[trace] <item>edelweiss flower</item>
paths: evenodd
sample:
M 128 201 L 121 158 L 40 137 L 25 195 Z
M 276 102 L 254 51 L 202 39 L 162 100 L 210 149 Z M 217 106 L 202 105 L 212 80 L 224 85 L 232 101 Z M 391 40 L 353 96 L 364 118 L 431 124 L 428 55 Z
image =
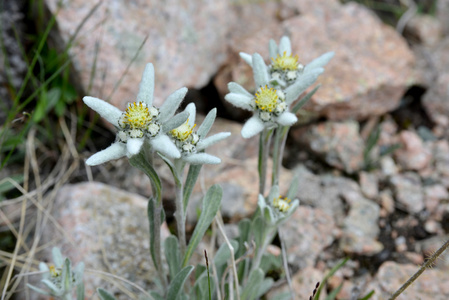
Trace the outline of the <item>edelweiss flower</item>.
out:
M 270 84 L 274 86 L 278 85 L 285 88 L 293 84 L 298 81 L 303 82 L 310 82 L 309 87 L 324 70 L 322 69 L 330 60 L 334 56 L 334 52 L 328 52 L 317 58 L 305 66 L 300 63 L 298 55 L 293 56 L 292 52 L 290 39 L 286 36 L 283 36 L 280 41 L 279 47 L 274 40 L 270 40 L 269 45 L 269 52 L 272 63 L 267 68 L 270 75 Z M 243 60 L 253 67 L 253 60 L 251 55 L 241 52 L 240 55 Z
M 281 198 L 279 194 L 279 186 L 273 186 L 267 198 L 264 198 L 263 195 L 259 195 L 258 204 L 260 210 L 266 221 L 273 225 L 278 225 L 287 220 L 289 216 L 293 214 L 293 213 L 299 205 L 299 201 L 297 198 L 293 201 L 287 198 Z
M 167 135 L 166 132 L 172 129 L 168 124 L 173 124 L 172 120 L 175 112 L 187 92 L 187 88 L 182 88 L 169 95 L 160 109 L 156 108 L 152 106 L 154 94 L 154 66 L 150 63 L 146 65 L 139 87 L 139 90 L 136 101 L 128 104 L 127 109 L 123 112 L 110 104 L 100 99 L 87 96 L 83 98 L 84 103 L 99 114 L 118 129 L 116 140 L 112 145 L 90 157 L 86 162 L 89 166 L 98 165 L 108 161 L 126 156 L 130 157 L 140 152 L 144 142 L 148 142 L 153 151 L 158 151 L 167 156 L 173 158 L 178 158 L 182 155 Z
M 265 128 L 273 128 L 279 125 L 286 126 L 292 126 L 297 120 L 296 116 L 288 111 L 292 103 L 311 85 L 315 82 L 317 78 L 324 70 L 322 67 L 327 64 L 334 54 L 332 51 L 319 57 L 304 67 L 298 60 L 298 55 L 292 56 L 291 51 L 291 44 L 289 38 L 284 36 L 281 39 L 279 46 L 272 40 L 270 40 L 269 48 L 272 64 L 267 66 L 261 56 L 256 53 L 251 55 L 241 52 L 240 55 L 252 68 L 256 85 L 256 92 L 254 96 L 248 92 L 242 87 L 236 83 L 232 82 L 228 85 L 230 93 L 225 96 L 225 99 L 232 104 L 243 109 L 254 111 L 255 115 L 246 122 L 242 130 L 242 137 L 247 138 L 254 136 Z
M 256 52 L 252 57 L 253 70 L 256 87 L 256 92 L 254 96 L 241 86 L 234 82 L 229 83 L 228 86 L 230 93 L 225 96 L 226 100 L 235 106 L 254 112 L 254 114 L 244 125 L 241 133 L 244 138 L 249 138 L 259 133 L 266 128 L 273 128 L 279 125 L 284 126 L 291 126 L 297 121 L 297 117 L 288 111 L 289 106 L 297 97 L 293 98 L 291 93 L 287 94 L 282 90 L 270 86 L 268 70 L 261 56 Z
M 202 152 L 208 147 L 230 136 L 230 132 L 222 132 L 206 138 L 205 137 L 209 131 L 216 117 L 216 108 L 210 111 L 196 133 L 194 131 L 195 125 L 196 111 L 195 104 L 191 103 L 186 106 L 185 111 L 189 113 L 189 117 L 185 123 L 178 127 L 170 131 L 171 137 L 181 153 L 181 158 L 182 160 L 191 164 L 217 164 L 221 162 L 220 158 Z

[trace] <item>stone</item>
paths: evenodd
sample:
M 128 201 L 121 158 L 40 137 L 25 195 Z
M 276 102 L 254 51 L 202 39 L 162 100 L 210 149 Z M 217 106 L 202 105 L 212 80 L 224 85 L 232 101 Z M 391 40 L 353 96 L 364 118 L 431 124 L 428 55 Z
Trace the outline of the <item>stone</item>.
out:
M 344 5 L 336 5 L 320 6 L 310 11 L 284 20 L 280 25 L 264 27 L 236 47 L 230 48 L 233 53 L 243 52 L 250 53 L 259 52 L 268 62 L 268 39 L 279 40 L 283 34 L 288 33 L 291 39 L 293 52 L 299 55 L 301 63 L 306 64 L 323 53 L 334 50 L 336 55 L 326 67 L 325 73 L 316 82 L 322 86 L 305 108 L 314 118 L 322 116 L 332 120 L 343 120 L 348 118 L 361 119 L 376 115 L 381 115 L 396 108 L 404 92 L 413 81 L 412 70 L 415 58 L 402 37 L 390 27 L 382 23 L 369 9 L 350 1 Z M 230 80 L 240 83 L 249 90 L 254 90 L 250 68 L 240 59 L 235 66 L 230 66 L 218 74 L 215 81 L 219 92 L 223 97 L 228 91 L 224 83 Z M 227 80 L 218 80 L 222 75 Z
M 407 39 L 412 42 L 429 46 L 433 46 L 439 42 L 443 35 L 443 31 L 442 24 L 434 17 L 429 15 L 423 14 L 416 14 L 408 21 L 405 28 L 404 35 Z
M 364 195 L 365 196 L 370 199 L 375 199 L 377 198 L 379 193 L 378 184 L 378 178 L 376 174 L 372 173 L 364 172 L 363 171 L 359 173 L 359 182 L 361 190 Z
M 306 146 L 316 155 L 321 158 L 330 165 L 348 173 L 353 173 L 361 169 L 364 163 L 363 159 L 364 143 L 359 133 L 359 126 L 357 122 L 353 121 L 348 121 L 344 122 L 326 122 L 315 125 L 311 125 L 306 134 L 298 136 L 293 132 L 293 139 L 298 139 L 298 142 Z
M 146 290 L 155 287 L 153 279 L 157 276 L 149 252 L 149 226 L 146 214 L 147 199 L 135 194 L 131 193 L 97 182 L 88 182 L 63 186 L 57 193 L 53 215 L 60 228 L 46 228 L 43 240 L 61 248 L 63 255 L 71 259 L 74 265 L 83 260 L 86 268 L 114 274 L 131 281 Z M 113 293 L 118 293 L 120 299 L 129 298 L 115 287 L 102 280 L 102 276 L 86 271 L 84 279 L 86 290 L 86 296 L 91 297 L 97 287 L 102 287 Z M 170 233 L 165 223 L 160 230 L 163 241 Z M 47 257 L 45 261 L 51 261 L 51 257 Z
M 398 169 L 392 157 L 390 156 L 383 156 L 380 160 L 380 165 L 382 173 L 385 176 L 389 176 L 394 175 L 398 173 Z
M 405 170 L 422 170 L 429 166 L 431 159 L 431 151 L 426 147 L 421 139 L 415 132 L 407 130 L 403 130 L 399 135 L 402 147 L 395 151 L 395 156 L 396 160 L 401 167 Z
M 383 250 L 383 245 L 378 241 L 376 240 L 380 230 L 378 224 L 380 209 L 378 204 L 363 198 L 360 194 L 357 200 L 352 202 L 347 216 L 344 221 L 342 237 L 339 242 L 341 249 L 347 253 L 370 256 L 378 253 Z
M 449 199 L 449 194 L 447 188 L 440 184 L 434 184 L 436 185 L 425 186 L 424 189 L 424 200 L 426 209 L 431 213 L 436 213 L 439 207 L 440 202 Z
M 422 188 L 421 184 L 421 180 L 418 174 L 411 172 L 406 173 L 398 174 L 391 177 L 390 182 L 393 188 L 396 201 L 402 206 L 402 208 L 411 213 L 417 213 L 421 211 L 424 207 L 424 200 Z
M 335 226 L 332 216 L 320 209 L 316 209 L 309 207 L 299 206 L 292 216 L 282 225 L 280 229 L 284 238 L 286 248 L 288 263 L 294 267 L 292 268 L 301 269 L 314 266 L 316 259 L 322 250 L 331 244 L 335 238 L 335 234 L 334 230 Z
M 448 234 L 443 235 L 431 237 L 424 240 L 418 241 L 415 245 L 415 251 L 422 254 L 427 259 L 435 253 L 449 238 Z M 449 252 L 447 251 L 443 252 L 432 267 L 434 267 L 437 269 L 445 271 L 449 271 Z
M 423 98 L 422 102 L 424 107 L 426 111 L 434 122 L 441 126 L 445 127 L 445 128 L 449 127 L 449 105 L 447 100 L 449 96 L 449 73 L 445 73 L 439 75 L 435 82 L 426 93 Z
M 138 0 L 129 5 L 124 2 L 118 2 L 113 5 L 105 3 L 100 4 L 90 17 L 86 19 L 70 49 L 74 69 L 71 74 L 77 78 L 73 81 L 79 84 L 78 89 L 86 91 L 92 78 L 92 87 L 88 94 L 104 99 L 110 99 L 111 103 L 123 109 L 127 102 L 133 101 L 138 91 L 138 85 L 146 63 L 151 62 L 155 65 L 155 105 L 159 107 L 163 99 L 180 87 L 185 86 L 199 89 L 207 85 L 211 78 L 226 60 L 228 44 L 232 41 L 237 41 L 251 35 L 270 20 L 277 23 L 276 14 L 278 4 L 274 2 L 262 3 L 252 3 L 245 1 L 220 1 L 216 2 L 190 1 L 176 1 L 168 5 L 159 1 L 148 1 Z M 58 8 L 59 0 L 46 0 L 45 2 L 50 12 L 56 14 L 56 18 L 59 34 L 52 36 L 58 46 L 63 49 L 82 21 L 96 5 L 92 2 L 83 0 L 66 1 Z M 146 38 L 146 43 L 139 49 Z
M 370 299 L 376 300 L 387 299 L 418 270 L 418 266 L 411 264 L 401 264 L 391 261 L 387 261 L 380 266 L 379 270 L 374 279 L 374 281 L 369 284 L 366 290 L 368 291 L 374 288 L 375 294 Z M 432 299 L 441 300 L 448 299 L 449 295 L 449 289 L 447 282 L 449 279 L 449 274 L 445 271 L 434 269 L 426 270 L 412 285 L 411 285 L 397 298 L 398 300 L 419 299 Z

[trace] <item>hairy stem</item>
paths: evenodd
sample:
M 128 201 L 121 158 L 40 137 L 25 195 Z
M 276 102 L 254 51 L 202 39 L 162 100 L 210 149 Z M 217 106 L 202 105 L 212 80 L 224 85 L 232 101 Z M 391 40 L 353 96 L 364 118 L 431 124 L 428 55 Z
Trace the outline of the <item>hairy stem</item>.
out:
M 183 201 L 183 184 L 181 183 L 181 184 L 176 186 L 176 210 L 175 215 L 177 226 L 177 234 L 179 241 L 180 249 L 181 253 L 181 257 L 184 257 L 186 250 L 186 244 L 185 221 L 185 217 Z
M 391 300 L 395 299 L 402 293 L 427 269 L 433 265 L 436 260 L 449 246 L 449 240 L 447 240 L 426 262 L 426 263 L 421 266 L 419 270 L 402 285 L 389 299 Z
M 259 150 L 259 159 L 258 163 L 259 175 L 259 194 L 264 195 L 266 181 L 267 167 L 267 163 L 269 155 L 269 151 L 272 133 L 274 131 L 264 129 L 260 135 Z
M 155 264 L 158 271 L 157 272 L 162 285 L 163 285 L 164 291 L 166 291 L 167 283 L 167 279 L 165 275 L 164 274 L 162 263 L 161 248 L 161 214 L 163 209 L 162 205 L 162 201 L 156 203 L 158 204 L 155 208 L 153 221 L 154 231 L 154 237 L 155 259 Z
M 286 250 L 283 233 L 282 235 L 281 231 L 279 227 L 278 231 L 279 237 L 281 243 L 281 247 L 283 263 L 286 276 L 292 300 L 295 300 L 295 293 L 293 289 L 290 272 L 288 266 L 288 264 Z

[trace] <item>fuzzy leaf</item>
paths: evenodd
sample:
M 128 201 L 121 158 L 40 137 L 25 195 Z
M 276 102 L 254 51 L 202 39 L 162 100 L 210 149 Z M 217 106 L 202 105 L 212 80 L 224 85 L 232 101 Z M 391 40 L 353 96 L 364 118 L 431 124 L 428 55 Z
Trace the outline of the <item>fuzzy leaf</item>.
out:
M 111 294 L 105 290 L 101 288 L 97 288 L 97 293 L 101 300 L 116 300 L 116 298 Z
M 249 300 L 256 299 L 261 284 L 264 278 L 264 274 L 262 270 L 261 269 L 257 269 L 252 271 L 250 275 L 247 283 L 244 288 L 242 292 L 241 299 L 244 300 Z
M 304 71 L 306 72 L 315 68 L 321 68 L 325 66 L 332 58 L 335 54 L 334 52 L 328 52 L 324 54 L 313 60 L 313 61 L 306 65 Z
M 219 185 L 215 184 L 208 190 L 204 198 L 203 198 L 201 215 L 195 228 L 190 241 L 183 261 L 183 266 L 187 265 L 194 251 L 202 239 L 206 231 L 212 222 L 218 211 L 220 207 L 223 192 L 221 187 Z
M 226 243 L 223 243 L 215 255 L 214 260 L 214 262 L 217 267 L 223 264 L 225 264 L 228 259 L 230 259 L 231 253 L 230 249 Z M 239 246 L 238 242 L 234 240 L 230 240 L 231 245 L 234 249 L 234 253 L 237 253 Z
M 298 111 L 300 109 L 307 103 L 316 92 L 319 89 L 320 85 L 317 85 L 313 90 L 308 93 L 303 97 L 292 107 L 291 111 L 296 114 Z
M 202 139 L 203 138 L 207 135 L 211 128 L 215 120 L 217 112 L 217 109 L 215 108 L 211 110 L 208 113 L 202 123 L 199 127 L 197 131 L 198 136 Z
M 165 240 L 165 244 L 164 247 L 166 259 L 169 267 L 170 277 L 171 279 L 175 278 L 175 275 L 179 273 L 180 269 L 181 258 L 179 245 L 178 240 L 176 236 L 171 235 Z
M 176 275 L 170 284 L 167 295 L 167 299 L 173 299 L 173 300 L 177 299 L 181 292 L 185 282 L 192 271 L 193 271 L 194 267 L 192 266 L 186 266 L 177 274 Z

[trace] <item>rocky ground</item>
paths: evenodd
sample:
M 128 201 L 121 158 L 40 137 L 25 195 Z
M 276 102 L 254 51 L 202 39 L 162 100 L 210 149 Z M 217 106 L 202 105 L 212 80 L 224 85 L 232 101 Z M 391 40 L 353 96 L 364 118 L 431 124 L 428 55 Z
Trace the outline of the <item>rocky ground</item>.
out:
M 280 189 L 287 189 L 293 174 L 299 174 L 299 190 L 297 196 L 302 204 L 281 231 L 287 238 L 288 261 L 298 299 L 307 299 L 316 283 L 342 258 L 349 257 L 349 262 L 329 280 L 328 291 L 344 285 L 336 299 L 352 299 L 353 295 L 362 296 L 375 289 L 374 299 L 387 299 L 449 236 L 449 6 L 445 0 L 436 1 L 436 15 L 414 14 L 407 20 L 402 34 L 382 22 L 374 12 L 354 2 L 343 4 L 334 0 L 281 1 L 250 1 L 189 2 L 168 8 L 157 2 L 151 7 L 141 3 L 124 7 L 100 5 L 82 29 L 72 49 L 74 74 L 82 91 L 89 84 L 92 65 L 96 60 L 97 71 L 90 94 L 101 98 L 109 95 L 146 35 L 148 40 L 111 99 L 112 103 L 120 107 L 134 97 L 145 62 L 152 61 L 156 68 L 156 96 L 159 102 L 172 91 L 182 86 L 192 88 L 187 98 L 195 100 L 202 113 L 215 106 L 223 109 L 213 131 L 232 131 L 232 136 L 224 144 L 211 147 L 210 152 L 223 159 L 222 165 L 204 167 L 189 209 L 188 228 L 193 229 L 198 204 L 205 187 L 217 182 L 224 188 L 224 196 L 221 211 L 231 238 L 238 220 L 251 216 L 257 204 L 257 139 L 245 140 L 239 135 L 245 113 L 229 108 L 222 100 L 227 91 L 226 83 L 234 80 L 251 90 L 253 84 L 249 68 L 238 58 L 238 51 L 257 52 L 268 57 L 268 39 L 289 35 L 294 49 L 304 64 L 326 51 L 336 51 L 335 56 L 318 82 L 322 86 L 301 114 L 301 122 L 290 131 Z M 63 252 L 77 261 L 82 259 L 89 268 L 118 274 L 144 287 L 152 286 L 147 274 L 154 272 L 148 260 L 147 222 L 143 206 L 151 191 L 149 181 L 139 172 L 130 168 L 126 160 L 120 160 L 92 169 L 94 181 L 81 183 L 79 177 L 59 189 L 53 211 L 54 217 L 63 230 L 51 225 L 44 240 L 63 245 Z M 449 259 L 442 258 L 399 299 L 449 299 Z M 59 31 L 56 40 L 67 41 L 93 5 L 86 1 L 72 1 L 63 5 L 57 19 Z M 163 229 L 166 237 L 173 222 L 173 189 L 168 171 L 161 165 L 168 225 Z M 56 11 L 56 0 L 46 0 L 50 11 Z M 276 287 L 267 297 L 287 288 L 285 283 Z M 97 59 L 93 59 L 94 48 L 101 42 Z M 271 251 L 280 253 L 275 244 Z M 100 150 L 108 144 L 95 146 Z

